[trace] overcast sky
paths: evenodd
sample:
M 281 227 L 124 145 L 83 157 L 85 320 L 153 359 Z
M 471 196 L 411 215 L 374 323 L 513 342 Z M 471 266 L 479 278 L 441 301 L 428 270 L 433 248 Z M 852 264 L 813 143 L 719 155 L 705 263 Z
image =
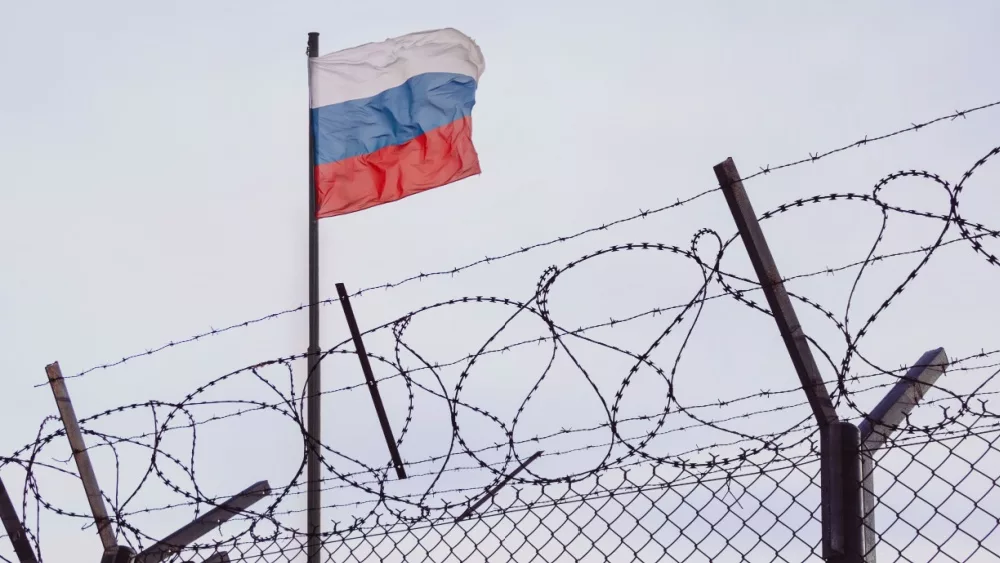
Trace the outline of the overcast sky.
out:
M 0 452 L 10 453 L 33 440 L 44 417 L 56 413 L 43 366 L 58 359 L 66 376 L 189 336 L 297 306 L 307 300 L 307 132 L 306 33 L 319 31 L 321 54 L 428 28 L 455 27 L 477 40 L 487 60 L 472 118 L 483 175 L 389 205 L 321 222 L 322 298 L 334 297 L 338 280 L 352 291 L 501 254 L 673 202 L 716 186 L 712 165 L 732 156 L 743 175 L 1000 98 L 1000 75 L 995 73 L 1000 5 L 993 1 L 776 2 L 483 2 L 387 0 L 381 4 L 336 2 L 6 2 L 0 22 L 0 362 Z M 878 323 L 862 347 L 870 362 L 894 369 L 941 345 L 953 358 L 996 348 L 997 269 L 961 243 L 933 262 Z M 354 300 L 360 324 L 367 329 L 428 304 L 459 296 L 492 295 L 527 301 L 544 269 L 611 245 L 645 240 L 688 248 L 697 229 L 710 227 L 727 241 L 735 231 L 722 194 L 714 192 L 682 208 L 460 274 L 370 293 Z M 879 179 L 899 169 L 926 169 L 952 182 L 1000 142 L 1000 107 L 747 182 L 758 214 L 792 199 L 834 192 L 868 193 Z M 247 365 L 305 351 L 306 315 L 296 313 L 73 380 L 69 385 L 79 417 L 146 400 L 177 401 L 214 378 Z M 674 391 L 683 405 L 795 386 L 795 376 L 771 319 L 727 299 L 706 308 L 678 370 Z M 595 260 L 555 282 L 550 305 L 557 323 L 574 328 L 690 300 L 702 283 L 700 271 L 684 258 L 632 254 Z M 230 494 L 259 479 L 287 485 L 302 459 L 299 430 L 279 415 L 247 415 L 199 435 L 197 480 L 206 496 Z M 782 275 L 789 276 L 863 260 L 880 229 L 880 214 L 870 206 L 837 203 L 798 209 L 764 224 Z M 407 339 L 427 358 L 445 363 L 476 351 L 511 311 L 470 305 L 415 317 Z M 518 423 L 523 436 L 606 422 L 592 391 L 563 356 Z M 546 350 L 533 350 L 477 365 L 464 397 L 509 423 L 544 367 Z M 386 450 L 364 391 L 325 400 L 324 439 L 333 447 L 379 466 Z M 442 454 L 449 445 L 444 405 L 417 394 L 414 421 L 401 451 L 408 461 Z M 857 289 L 850 316 L 855 331 L 918 262 L 912 257 L 876 268 Z M 56 562 L 81 549 L 98 557 L 98 536 L 69 518 L 43 519 L 43 554 Z M 989 223 L 1000 211 L 995 161 L 971 179 L 960 205 L 969 220 Z M 894 218 L 879 254 L 933 243 L 942 224 L 924 219 Z M 857 271 L 791 284 L 842 317 Z M 904 180 L 887 189 L 886 199 L 905 207 L 946 214 L 945 193 L 924 181 Z M 604 340 L 639 351 L 665 329 L 663 317 L 600 334 Z M 662 410 L 663 381 L 638 379 L 623 408 L 625 416 Z M 803 324 L 840 362 L 844 339 L 822 316 L 799 307 Z M 77 483 L 54 476 L 42 489 L 47 499 L 85 514 L 87 505 Z M 363 378 L 354 358 L 324 361 L 324 389 L 356 384 Z M 211 398 L 277 399 L 271 390 L 245 377 L 225 381 Z M 580 352 L 605 379 L 610 401 L 629 364 L 596 352 Z M 100 429 L 124 436 L 153 430 L 147 411 L 109 419 Z M 403 426 L 408 394 L 400 381 L 382 387 L 394 429 Z M 329 348 L 347 337 L 341 311 L 332 305 L 323 312 L 323 345 Z M 151 535 L 163 535 L 192 517 L 188 510 L 139 521 Z M 656 446 L 660 456 L 727 439 L 707 433 Z M 504 438 L 494 424 L 470 419 L 472 447 Z M 500 337 L 502 344 L 544 335 L 542 323 L 524 321 Z M 754 432 L 775 432 L 809 415 L 802 409 L 765 419 Z M 134 487 L 148 466 L 148 452 L 137 451 L 137 470 L 123 460 L 121 481 Z M 753 276 L 738 244 L 722 262 L 725 270 Z M 106 493 L 115 479 L 114 457 L 94 452 Z M 22 472 L 9 466 L 1 473 L 20 508 Z M 373 335 L 369 351 L 393 357 L 390 334 Z M 163 491 L 133 501 L 132 509 L 179 500 Z M 658 365 L 671 370 L 682 337 L 674 336 Z M 41 456 L 49 462 L 68 453 L 62 437 Z M 554 460 L 538 472 L 551 477 L 571 471 Z M 190 457 L 190 440 L 177 436 L 172 452 Z M 267 373 L 287 393 L 288 373 Z M 857 374 L 873 371 L 855 360 Z

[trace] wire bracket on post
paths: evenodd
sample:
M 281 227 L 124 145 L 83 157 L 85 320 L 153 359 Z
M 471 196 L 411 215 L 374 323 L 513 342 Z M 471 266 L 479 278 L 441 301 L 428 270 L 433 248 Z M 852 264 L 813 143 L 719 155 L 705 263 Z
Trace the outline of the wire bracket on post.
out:
M 88 452 L 83 435 L 77 419 L 58 361 L 45 367 L 46 373 L 71 449 L 91 510 L 104 550 L 104 559 L 117 557 L 119 550 L 116 538 Z
M 2 479 L 0 479 L 0 517 L 9 540 L 20 563 L 38 563 L 36 556 L 31 546 L 25 529 L 12 503 Z
M 388 450 L 398 478 L 405 479 L 406 475 L 404 465 L 397 447 L 384 405 L 382 401 L 358 325 L 350 302 L 348 293 L 343 283 L 337 283 L 336 287 L 343 310 L 353 341 L 380 424 Z
M 808 340 L 798 320 L 776 265 L 733 160 L 729 158 L 713 168 L 744 243 L 758 279 L 816 420 L 821 428 L 839 420 L 831 399 L 810 349 Z
M 163 539 L 136 556 L 135 563 L 158 563 L 172 556 L 196 540 L 215 529 L 236 515 L 247 510 L 251 506 L 272 493 L 268 481 L 261 481 L 252 485 Z M 228 554 L 219 552 L 208 559 L 218 556 L 226 558 L 218 561 L 228 561 Z
M 875 524 L 874 457 L 875 453 L 885 445 L 910 413 L 919 403 L 927 392 L 945 371 L 949 361 L 945 348 L 938 348 L 924 353 L 859 425 L 861 452 L 862 503 L 864 546 L 864 562 L 875 563 L 877 538 Z
M 477 501 L 466 509 L 455 521 L 457 523 L 469 517 L 483 504 L 488 500 L 494 497 L 499 491 L 503 487 L 519 473 L 544 453 L 543 451 L 538 451 L 528 458 L 513 471 L 502 480 L 491 488 Z

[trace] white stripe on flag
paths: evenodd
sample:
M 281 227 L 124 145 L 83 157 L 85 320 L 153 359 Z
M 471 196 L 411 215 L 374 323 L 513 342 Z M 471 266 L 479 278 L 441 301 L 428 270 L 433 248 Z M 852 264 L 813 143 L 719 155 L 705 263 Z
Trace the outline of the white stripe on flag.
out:
M 316 108 L 357 99 L 367 98 L 402 84 L 411 77 L 428 72 L 442 72 L 463 74 L 478 80 L 486 67 L 482 53 L 472 39 L 455 29 L 445 29 L 414 33 L 377 43 L 371 43 L 310 59 L 310 106 Z

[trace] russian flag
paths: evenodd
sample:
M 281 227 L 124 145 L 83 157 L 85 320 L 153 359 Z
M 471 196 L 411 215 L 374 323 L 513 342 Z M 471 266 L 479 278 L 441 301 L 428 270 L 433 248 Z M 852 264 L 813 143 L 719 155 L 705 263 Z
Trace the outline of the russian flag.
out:
M 478 156 L 472 141 L 471 117 L 478 81 L 485 68 L 483 55 L 473 40 L 455 29 L 444 29 L 406 35 L 379 43 L 372 43 L 310 59 L 310 102 L 315 151 L 315 180 L 318 218 L 342 215 L 387 203 L 480 173 Z

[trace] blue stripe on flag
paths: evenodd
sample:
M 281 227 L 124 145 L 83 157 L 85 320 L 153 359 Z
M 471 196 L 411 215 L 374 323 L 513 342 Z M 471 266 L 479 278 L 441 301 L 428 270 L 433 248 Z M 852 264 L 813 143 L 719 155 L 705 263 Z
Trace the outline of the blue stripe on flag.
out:
M 432 130 L 470 115 L 475 103 L 476 81 L 470 76 L 452 73 L 426 73 L 412 77 L 403 84 L 370 97 L 312 109 L 317 165 L 328 163 L 375 152 L 382 148 L 408 142 Z

